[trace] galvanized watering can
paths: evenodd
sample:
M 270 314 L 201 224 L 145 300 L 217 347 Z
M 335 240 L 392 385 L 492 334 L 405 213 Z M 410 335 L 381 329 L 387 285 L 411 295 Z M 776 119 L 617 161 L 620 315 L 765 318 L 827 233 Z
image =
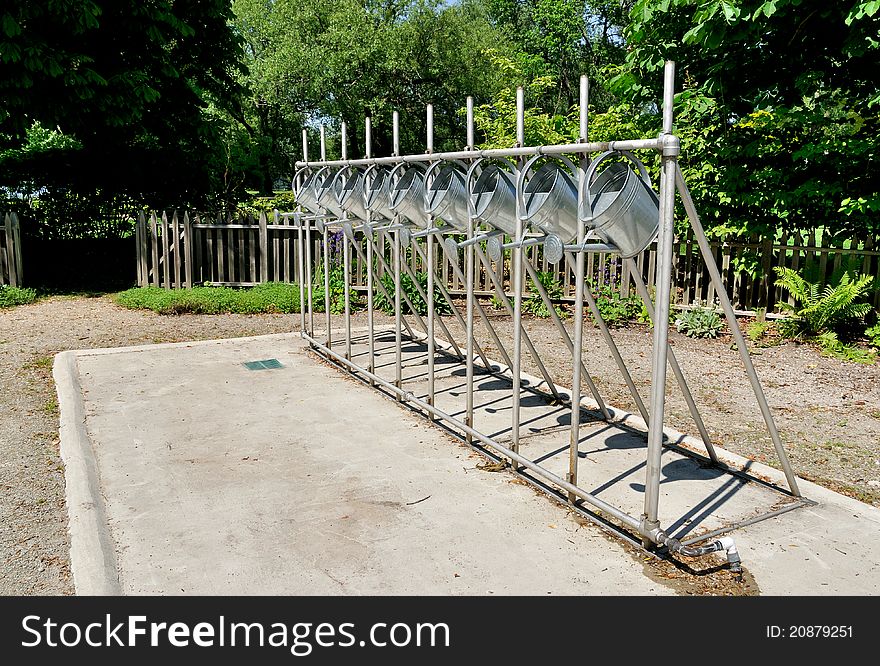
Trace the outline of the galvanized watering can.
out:
M 420 227 L 427 228 L 428 220 L 424 207 L 424 173 L 417 167 L 411 166 L 404 171 L 400 179 L 391 187 L 390 209 L 393 213 L 398 214 Z
M 315 191 L 317 196 L 317 201 L 320 206 L 339 218 L 344 217 L 345 213 L 343 209 L 339 206 L 337 201 L 338 193 L 341 189 L 341 182 L 338 177 L 338 173 L 331 172 L 316 181 Z
M 441 168 L 438 174 L 431 182 L 427 190 L 425 200 L 425 212 L 443 221 L 461 231 L 466 232 L 469 225 L 469 209 L 464 177 L 458 168 L 448 165 Z
M 525 216 L 536 226 L 545 232 L 558 235 L 563 243 L 570 243 L 576 239 L 578 227 L 578 201 L 577 186 L 565 169 L 554 163 L 548 161 L 527 182 L 524 190 L 525 200 Z
M 322 212 L 319 204 L 316 188 L 317 182 L 325 177 L 323 172 L 327 169 L 326 167 L 315 172 L 307 168 L 302 170 L 294 176 L 292 184 L 292 189 L 295 195 L 296 202 L 312 213 L 319 214 Z
M 488 165 L 480 174 L 475 183 L 472 192 L 472 198 L 477 218 L 510 235 L 514 235 L 516 231 L 516 187 L 513 175 L 507 171 L 495 165 Z
M 339 207 L 346 212 L 347 217 L 355 217 L 367 222 L 368 214 L 364 199 L 364 179 L 363 174 L 359 169 L 352 167 L 342 169 L 336 173 L 336 179 L 341 182 L 335 183 L 330 188 L 334 193 Z
M 395 216 L 390 208 L 392 171 L 386 168 L 373 165 L 363 174 L 364 184 L 363 195 L 365 208 L 371 212 L 390 220 Z
M 590 164 L 587 173 L 589 199 L 585 202 L 584 211 L 592 217 L 585 220 L 587 228 L 593 229 L 605 241 L 617 247 L 624 258 L 635 256 L 644 250 L 657 236 L 659 225 L 659 201 L 651 186 L 648 174 L 643 164 L 628 152 L 609 151 L 600 155 Z M 591 183 L 598 166 L 612 156 L 624 156 L 639 169 L 639 175 L 625 163 L 612 163 Z

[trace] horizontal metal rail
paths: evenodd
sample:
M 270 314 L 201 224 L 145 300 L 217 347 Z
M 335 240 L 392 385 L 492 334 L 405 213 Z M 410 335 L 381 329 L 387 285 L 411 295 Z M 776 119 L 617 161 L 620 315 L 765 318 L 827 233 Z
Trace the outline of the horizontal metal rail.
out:
M 485 158 L 516 157 L 530 157 L 538 155 L 550 156 L 574 153 L 583 154 L 611 151 L 661 150 L 663 146 L 661 139 L 639 139 L 607 142 L 575 143 L 547 146 L 535 146 L 498 149 L 468 150 L 439 153 L 428 153 L 411 155 L 317 161 L 296 161 L 296 167 L 337 167 L 350 166 L 385 165 L 414 162 L 428 162 Z

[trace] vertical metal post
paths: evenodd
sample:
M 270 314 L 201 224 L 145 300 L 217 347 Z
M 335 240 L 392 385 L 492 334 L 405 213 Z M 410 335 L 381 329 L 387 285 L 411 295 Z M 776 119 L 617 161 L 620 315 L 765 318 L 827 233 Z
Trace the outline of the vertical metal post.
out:
M 427 314 L 427 371 L 428 391 L 426 401 L 429 405 L 434 405 L 435 391 L 434 365 L 435 355 L 434 320 L 435 313 L 434 300 L 434 235 L 429 233 L 426 237 L 426 255 L 427 287 L 426 292 Z M 433 152 L 433 105 L 428 103 L 426 111 L 426 146 L 428 154 Z M 433 226 L 433 216 L 428 221 L 428 227 Z M 429 413 L 428 420 L 434 420 L 433 414 Z M 426 192 L 429 185 L 426 181 L 425 186 Z M 418 239 L 413 239 L 413 243 L 418 243 Z
M 584 252 L 577 252 L 575 259 L 575 294 L 573 332 L 573 366 L 572 391 L 568 482 L 576 486 L 578 482 L 579 440 L 581 413 L 581 374 L 583 343 L 583 331 L 584 269 Z M 585 215 L 586 211 L 582 210 L 584 198 L 583 193 L 588 186 L 586 182 L 585 161 L 582 156 L 578 171 L 578 209 L 577 243 L 580 247 L 584 243 L 585 229 L 580 221 Z M 579 101 L 580 109 L 579 141 L 585 142 L 587 138 L 587 117 L 588 81 L 586 76 L 581 76 Z M 576 496 L 569 491 L 569 502 L 575 502 Z
M 514 293 L 513 350 L 513 367 L 511 368 L 513 385 L 512 397 L 511 451 L 519 453 L 521 386 L 522 324 L 523 286 L 523 250 L 518 244 L 511 249 L 512 276 Z M 519 86 L 516 92 L 516 128 L 517 146 L 523 146 L 525 141 L 524 132 L 524 88 Z M 524 225 L 523 216 L 525 211 L 521 210 L 521 197 L 517 196 L 515 239 L 518 243 L 523 239 Z M 523 168 L 523 161 L 520 157 L 517 161 L 517 172 Z M 511 460 L 514 470 L 518 469 L 517 463 Z
M 375 363 L 374 303 L 373 284 L 373 243 L 371 223 L 372 215 L 368 210 L 364 232 L 366 240 L 366 256 L 367 260 L 366 275 L 367 305 L 368 331 L 368 344 L 369 350 L 368 369 L 370 373 L 374 373 Z M 365 119 L 365 149 L 367 158 L 372 157 L 372 144 L 371 119 L 368 115 Z M 370 384 L 375 385 L 374 381 L 370 378 Z
M 350 292 L 351 284 L 350 256 L 349 239 L 343 231 L 343 253 L 344 275 L 344 303 L 345 337 L 346 342 L 345 355 L 346 359 L 351 360 L 351 332 L 350 319 L 351 315 L 350 306 Z M 343 160 L 348 158 L 347 145 L 347 126 L 345 122 L 341 122 L 341 157 Z M 351 242 L 357 242 L 352 237 Z
M 474 343 L 475 269 L 475 252 L 471 242 L 465 249 L 466 318 L 466 424 L 474 429 Z M 466 120 L 467 150 L 474 150 L 474 101 L 472 96 L 468 96 L 466 100 Z M 467 240 L 471 241 L 475 232 L 475 212 L 470 191 L 468 191 L 468 217 Z M 469 444 L 473 442 L 472 434 L 468 433 L 465 438 Z M 471 183 L 467 183 L 468 189 Z
M 297 275 L 299 283 L 300 299 L 300 330 L 306 333 L 306 314 L 307 302 L 305 296 L 305 283 L 304 260 L 303 258 L 305 249 L 304 242 L 304 234 L 302 218 L 302 211 L 294 212 L 294 224 L 297 228 Z
M 305 321 L 305 313 L 306 307 L 303 262 L 303 254 L 304 250 L 303 239 L 303 231 L 301 219 L 302 215 L 302 207 L 299 205 L 299 211 L 294 214 L 294 224 L 297 228 L 297 276 L 299 284 L 300 298 L 300 330 L 304 332 L 306 330 Z M 308 138 L 307 131 L 304 127 L 302 131 L 302 141 L 303 161 L 308 162 Z
M 310 336 L 314 337 L 314 317 L 313 294 L 313 273 L 312 250 L 314 240 L 312 236 L 312 223 L 306 219 L 303 223 L 305 227 L 305 258 L 308 306 L 308 315 L 309 323 L 308 330 Z
M 321 161 L 326 161 L 326 142 L 325 129 L 324 125 L 320 125 L 320 157 Z
M 401 245 L 400 230 L 396 228 L 393 234 L 394 302 L 395 332 L 395 353 L 396 357 L 395 384 L 398 389 L 402 389 L 402 355 L 401 306 Z M 396 157 L 400 155 L 399 134 L 399 113 L 394 110 L 392 118 L 393 154 Z M 398 393 L 398 401 L 403 400 Z M 397 216 L 397 222 L 401 219 Z
M 663 445 L 668 335 L 672 261 L 673 256 L 674 210 L 676 154 L 668 154 L 664 146 L 660 184 L 659 231 L 657 249 L 655 321 L 654 325 L 650 419 L 647 450 L 644 512 L 641 518 L 641 528 L 643 543 L 647 548 L 653 542 L 645 536 L 659 528 L 659 491 Z M 663 135 L 670 138 L 672 133 L 675 64 L 667 60 L 664 73 Z
M 329 256 L 330 252 L 329 237 L 329 232 L 327 226 L 323 225 L 323 243 L 324 293 L 325 320 L 327 336 L 327 345 L 328 349 L 332 348 L 332 332 L 330 282 L 329 273 L 330 267 Z
M 676 184 L 706 265 L 715 288 L 716 294 L 725 313 L 726 319 L 760 408 L 761 412 L 785 475 L 791 492 L 797 497 L 801 496 L 796 477 L 782 442 L 766 397 L 749 353 L 747 345 L 737 323 L 735 313 L 720 274 L 695 206 L 677 163 L 675 169 Z

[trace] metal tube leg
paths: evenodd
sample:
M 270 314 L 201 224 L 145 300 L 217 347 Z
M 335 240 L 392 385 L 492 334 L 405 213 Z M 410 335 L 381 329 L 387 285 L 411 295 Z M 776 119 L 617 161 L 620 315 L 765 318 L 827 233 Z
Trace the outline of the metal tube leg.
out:
M 373 276 L 373 243 L 372 232 L 369 232 L 369 236 L 365 235 L 366 241 L 366 278 L 367 300 L 368 336 L 368 344 L 369 350 L 368 369 L 373 374 L 375 366 L 374 322 Z M 370 384 L 375 385 L 372 379 L 370 379 Z
M 721 305 L 758 403 L 761 412 L 785 475 L 791 492 L 797 497 L 801 497 L 797 481 L 781 439 L 764 392 L 748 350 L 746 343 L 736 321 L 735 313 L 713 256 L 703 228 L 690 194 L 680 170 L 676 163 L 674 171 L 675 182 L 679 191 L 705 263 L 708 269 Z
M 660 190 L 660 224 L 657 253 L 656 300 L 656 312 L 653 339 L 652 388 L 646 467 L 645 501 L 642 519 L 641 534 L 646 535 L 659 528 L 658 512 L 664 416 L 668 341 L 668 312 L 670 304 L 672 256 L 672 245 L 674 229 L 674 185 L 675 159 L 663 156 Z M 644 546 L 649 546 L 652 541 L 645 539 Z
M 426 269 L 427 273 L 427 296 L 426 300 L 427 306 L 427 375 L 428 385 L 427 404 L 434 406 L 435 389 L 434 370 L 435 341 L 434 334 L 434 319 L 435 315 L 434 300 L 434 237 L 432 233 L 426 237 L 427 255 Z M 428 419 L 434 421 L 434 415 L 429 413 Z M 418 241 L 414 240 L 413 245 L 417 245 Z
M 502 356 L 504 363 L 510 367 L 511 361 L 506 350 L 500 340 L 486 313 L 474 296 L 473 302 L 473 306 L 480 315 L 494 343 Z M 451 256 L 444 244 L 444 250 L 456 276 L 465 284 L 470 285 L 465 275 L 461 270 L 457 263 L 457 257 Z M 476 349 L 487 369 L 492 370 L 490 361 L 481 350 L 479 345 L 475 343 Z M 471 328 L 471 335 L 474 330 Z
M 305 232 L 306 257 L 305 255 L 307 283 L 309 327 L 308 329 L 310 337 L 314 337 L 314 316 L 313 293 L 313 274 L 312 251 L 313 243 L 311 222 L 307 222 Z
M 471 428 L 475 428 L 474 415 L 474 309 L 476 304 L 474 291 L 475 267 L 473 246 L 469 245 L 465 250 L 465 258 L 466 312 L 466 423 Z M 467 240 L 473 239 L 474 231 L 474 219 L 469 217 Z M 473 441 L 472 434 L 466 433 L 466 440 L 470 445 Z M 453 265 L 457 269 L 457 258 L 448 257 Z M 484 360 L 487 366 L 489 361 Z
M 398 389 L 402 389 L 402 346 L 401 323 L 401 252 L 400 230 L 395 230 L 393 235 L 394 293 L 395 340 L 396 367 L 395 368 L 395 385 Z M 402 395 L 398 394 L 398 401 L 402 401 Z
M 548 294 L 538 278 L 536 270 L 527 259 L 524 264 L 540 297 L 547 308 L 551 318 L 568 348 L 569 352 L 573 354 L 573 343 Z M 583 361 L 581 356 L 581 372 L 604 418 L 610 420 L 611 416 L 609 411 Z M 524 342 L 529 338 L 524 331 Z M 531 345 L 527 342 L 527 346 Z
M 513 274 L 514 304 L 513 325 L 513 364 L 511 368 L 513 385 L 512 396 L 511 450 L 519 455 L 519 447 L 521 399 L 521 362 L 522 340 L 522 328 L 523 252 L 521 248 L 513 247 L 511 255 Z M 518 217 L 517 230 L 517 238 L 522 236 L 522 222 Z M 511 461 L 515 470 L 516 466 L 515 461 Z
M 590 289 L 585 280 L 583 288 L 583 295 L 597 325 L 600 330 L 613 357 L 621 373 L 638 410 L 645 422 L 649 422 L 648 412 L 614 340 L 600 312 Z M 577 277 L 576 261 L 571 253 L 565 252 L 565 260 L 570 270 L 574 270 Z
M 324 278 L 324 300 L 327 342 L 327 347 L 332 349 L 331 310 L 330 280 L 329 278 L 329 255 L 330 251 L 329 242 L 329 233 L 325 224 L 323 234 L 323 256 Z
M 344 311 L 345 333 L 345 358 L 350 361 L 352 356 L 351 349 L 351 323 L 350 318 L 351 314 L 350 305 L 350 254 L 349 243 L 347 235 L 344 232 L 343 238 L 344 292 Z
M 668 358 L 670 366 L 686 402 L 691 415 L 697 427 L 708 454 L 713 463 L 718 463 L 718 457 L 707 428 L 698 409 L 673 349 L 669 345 L 668 350 Z M 624 264 L 629 270 L 633 277 L 633 281 L 651 320 L 656 321 L 654 308 L 647 288 L 638 272 L 637 266 L 632 258 L 624 259 Z
M 297 272 L 299 284 L 300 298 L 300 328 L 301 332 L 306 332 L 306 309 L 305 286 L 304 261 L 303 259 L 304 251 L 304 232 L 301 217 L 302 213 L 295 213 L 294 218 L 295 225 L 297 226 Z
M 572 346 L 573 363 L 571 417 L 569 452 L 569 464 L 568 481 L 573 485 L 577 486 L 577 477 L 579 454 L 579 444 L 581 393 L 581 373 L 583 353 L 583 307 L 584 285 L 584 253 L 578 252 L 575 263 L 575 272 L 576 288 L 574 310 L 574 326 Z M 578 241 L 579 245 L 583 243 L 583 226 L 579 224 Z M 570 502 L 575 502 L 576 496 L 569 491 L 568 497 Z M 533 276 L 533 280 L 537 285 L 539 281 Z M 552 302 L 548 307 L 552 308 Z

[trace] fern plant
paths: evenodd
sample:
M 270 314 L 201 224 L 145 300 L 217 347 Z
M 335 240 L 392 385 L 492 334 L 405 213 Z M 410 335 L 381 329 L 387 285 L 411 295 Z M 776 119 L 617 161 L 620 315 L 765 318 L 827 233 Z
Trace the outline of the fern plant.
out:
M 846 271 L 836 286 L 826 285 L 823 289 L 819 283 L 810 283 L 792 269 L 781 267 L 775 267 L 778 277 L 777 283 L 789 291 L 797 304 L 780 303 L 781 309 L 791 312 L 793 316 L 785 321 L 781 328 L 783 333 L 790 337 L 804 336 L 812 337 L 831 332 L 841 335 L 871 311 L 870 304 L 859 301 L 871 291 L 873 277 L 869 275 L 853 278 Z

